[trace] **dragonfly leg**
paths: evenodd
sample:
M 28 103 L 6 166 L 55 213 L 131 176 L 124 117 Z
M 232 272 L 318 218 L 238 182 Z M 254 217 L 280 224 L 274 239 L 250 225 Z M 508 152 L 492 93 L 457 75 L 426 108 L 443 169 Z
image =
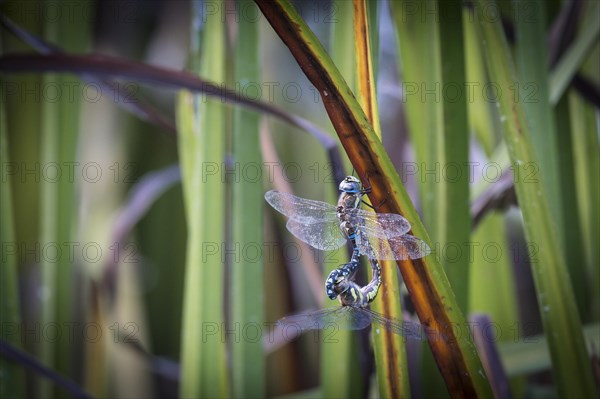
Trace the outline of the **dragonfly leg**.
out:
M 366 202 L 361 199 L 361 203 L 370 208 L 375 210 L 375 207 L 374 207 L 370 204 Z
M 366 184 L 361 191 L 362 194 L 363 192 L 363 195 L 371 192 L 372 190 L 371 184 L 370 182 L 370 178 L 368 174 L 368 172 L 363 179 L 367 182 L 367 186 Z

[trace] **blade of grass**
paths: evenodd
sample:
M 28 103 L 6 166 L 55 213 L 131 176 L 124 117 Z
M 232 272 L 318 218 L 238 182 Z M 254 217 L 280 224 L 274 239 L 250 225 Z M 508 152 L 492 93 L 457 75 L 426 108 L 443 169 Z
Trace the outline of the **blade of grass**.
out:
M 461 3 L 457 1 L 429 1 L 413 2 L 391 2 L 400 51 L 404 85 L 408 88 L 412 86 L 416 90 L 405 100 L 412 142 L 416 143 L 416 159 L 421 168 L 419 183 L 425 223 L 435 244 L 437 255 L 444 265 L 458 303 L 461 309 L 466 310 L 468 297 L 468 262 L 469 248 L 464 247 L 470 237 L 468 147 L 469 133 L 466 107 L 464 50 Z M 423 364 L 429 383 L 424 386 L 427 396 L 439 396 L 445 393 L 433 379 L 438 374 L 431 357 L 425 356 Z M 426 10 L 431 10 L 434 14 L 421 18 Z M 419 51 L 418 55 L 413 54 L 414 49 Z
M 414 148 L 415 158 L 419 163 L 420 167 L 426 171 L 435 170 L 438 161 L 442 159 L 443 133 L 439 124 L 443 110 L 437 98 L 432 101 L 426 101 L 421 94 L 422 89 L 431 91 L 440 81 L 438 48 L 439 42 L 436 32 L 437 25 L 432 18 L 422 19 L 418 10 L 425 6 L 425 1 L 390 1 L 390 8 L 396 34 L 401 69 L 403 97 L 411 144 Z M 438 225 L 437 220 L 435 198 L 445 198 L 441 195 L 442 185 L 437 183 L 435 178 L 423 178 L 428 176 L 426 172 L 417 178 L 423 218 L 434 240 L 441 240 L 441 218 Z M 430 351 L 424 348 L 421 369 L 427 384 L 423 385 L 424 393 L 428 396 L 442 397 L 446 394 L 441 375 L 435 365 L 435 360 Z
M 178 165 L 172 165 L 161 170 L 149 173 L 141 178 L 132 188 L 126 203 L 119 210 L 114 222 L 111 235 L 110 243 L 115 243 L 123 247 L 127 245 L 126 239 L 129 235 L 134 227 L 139 223 L 141 219 L 147 215 L 149 209 L 164 193 L 181 180 L 180 171 Z M 120 265 L 119 260 L 114 257 L 108 257 L 106 262 L 103 267 L 103 274 L 102 281 L 103 287 L 107 292 L 109 301 L 113 301 L 117 282 L 116 279 L 118 273 L 117 269 Z
M 461 3 L 457 1 L 425 1 L 418 3 L 391 2 L 400 49 L 405 85 L 417 85 L 415 95 L 407 98 L 406 104 L 411 136 L 415 143 L 417 161 L 423 166 L 420 180 L 424 219 L 435 242 L 438 255 L 444 264 L 461 309 L 466 309 L 468 293 L 467 252 L 462 246 L 469 241 L 470 231 L 469 212 L 468 127 L 466 111 L 464 50 L 462 40 L 455 40 L 463 37 Z M 423 10 L 436 10 L 436 17 L 419 18 Z M 458 249 L 458 256 L 449 257 L 453 247 Z M 406 11 L 409 7 L 416 7 L 411 14 Z M 414 50 L 419 52 L 415 57 Z
M 221 261 L 221 244 L 224 238 L 225 187 L 218 172 L 225 159 L 224 105 L 216 101 L 204 99 L 184 92 L 179 97 L 177 119 L 183 190 L 188 228 L 188 240 L 183 311 L 181 352 L 182 374 L 180 393 L 182 397 L 222 397 L 228 395 L 225 343 L 221 338 L 221 329 L 224 325 L 223 302 L 224 267 Z M 224 27 L 218 14 L 204 15 L 200 4 L 192 3 L 192 70 L 217 82 L 225 82 L 225 54 Z M 217 167 L 217 173 L 206 174 L 209 167 Z M 203 27 L 201 22 L 204 17 L 207 21 Z
M 379 52 L 380 48 L 379 43 L 379 32 L 380 26 L 379 22 L 380 20 L 379 15 L 380 11 L 379 8 L 383 2 L 377 1 L 366 1 L 367 15 L 369 23 L 368 30 L 369 28 L 370 48 L 370 55 L 373 72 L 373 80 L 375 87 L 377 87 L 379 67 Z
M 535 251 L 530 247 L 530 254 L 539 305 L 542 312 L 542 318 L 553 360 L 553 370 L 560 396 L 591 397 L 595 394 L 591 372 L 588 363 L 579 318 L 555 227 L 543 186 L 543 180 L 529 182 L 517 176 L 515 186 L 524 221 L 525 230 L 528 241 L 535 244 Z M 501 26 L 497 8 L 491 7 L 488 1 L 481 0 L 477 2 L 476 10 L 493 10 L 484 18 L 480 18 L 480 36 L 490 77 L 504 93 L 510 93 L 510 89 L 516 80 L 512 58 Z M 529 165 L 538 165 L 531 141 L 531 134 L 521 105 L 508 95 L 502 95 L 499 102 L 500 110 L 503 121 L 504 135 L 514 167 L 514 173 L 521 177 L 526 176 Z
M 331 55 L 336 64 L 339 68 L 340 72 L 351 88 L 355 87 L 356 77 L 355 48 L 355 42 L 347 39 L 354 34 L 353 13 L 353 2 L 345 0 L 336 0 L 333 5 L 337 15 L 336 23 L 332 24 L 331 41 Z
M 576 220 L 577 208 L 575 203 L 570 200 L 574 191 L 573 183 L 570 135 L 568 123 L 568 109 L 566 99 L 557 104 L 553 113 L 549 98 L 549 63 L 546 48 L 546 2 L 538 0 L 532 1 L 515 2 L 516 61 L 519 78 L 518 86 L 519 100 L 523 106 L 530 131 L 535 154 L 540 163 L 538 169 L 543 181 L 550 208 L 561 236 L 562 251 L 569 260 L 568 264 L 573 290 L 580 315 L 587 314 L 587 291 L 585 284 L 584 264 L 580 258 L 582 251 L 580 247 L 579 230 L 578 226 L 573 224 Z M 555 117 L 562 122 L 561 131 L 556 128 Z
M 480 208 L 484 207 L 488 210 L 480 213 L 480 222 L 476 224 L 474 219 L 474 230 L 471 237 L 474 249 L 473 254 L 469 293 L 469 312 L 486 313 L 499 327 L 500 331 L 507 332 L 514 328 L 514 323 L 519 318 L 516 300 L 516 290 L 510 250 L 507 239 L 504 213 L 495 208 L 505 208 L 500 204 L 487 209 L 487 205 L 479 205 L 478 202 L 483 201 L 491 204 L 496 196 L 502 196 L 506 189 L 513 186 L 513 178 L 510 172 L 510 160 L 505 146 L 502 141 L 497 147 L 495 154 L 489 159 L 490 163 L 500 165 L 501 169 L 508 172 L 498 180 L 492 183 L 483 179 L 478 182 L 472 191 L 473 207 Z M 503 334 L 498 337 L 501 341 L 512 339 L 510 334 Z M 499 186 L 496 191 L 494 186 Z
M 564 252 L 568 260 L 567 265 L 578 309 L 582 323 L 590 321 L 590 295 L 596 291 L 589 291 L 587 271 L 585 259 L 583 232 L 579 215 L 579 205 L 577 197 L 576 181 L 573 142 L 575 135 L 571 129 L 572 125 L 570 120 L 569 103 L 569 95 L 562 96 L 558 104 L 554 108 L 554 115 L 556 119 L 556 131 L 561 133 L 556 135 L 557 143 L 557 162 L 560 166 L 559 171 L 559 186 L 557 191 L 561 194 L 560 202 L 563 225 L 561 232 Z
M 408 130 L 411 135 L 411 144 L 414 148 L 415 158 L 425 163 L 428 158 L 428 141 L 429 129 L 427 129 L 427 120 L 435 116 L 433 111 L 424 108 L 433 102 L 424 103 L 420 95 L 420 85 L 425 82 L 438 82 L 437 77 L 428 75 L 431 70 L 430 62 L 424 63 L 420 60 L 428 60 L 431 55 L 430 45 L 431 41 L 427 40 L 429 34 L 427 30 L 433 25 L 422 23 L 421 18 L 408 18 L 408 9 L 414 12 L 419 3 L 400 1 L 390 1 L 391 14 L 396 32 L 396 39 L 401 61 L 402 92 L 405 112 L 407 116 Z M 422 198 L 424 189 L 423 179 L 419 179 L 419 192 Z M 424 210 L 426 199 L 422 199 Z
M 116 96 L 108 96 L 117 104 L 142 119 L 161 127 L 170 134 L 175 134 L 176 130 L 173 122 L 163 115 L 151 104 L 138 97 L 135 93 L 131 92 L 127 94 L 128 101 L 117 101 Z M 24 42 L 42 54 L 58 53 L 57 54 L 63 53 L 62 49 L 25 30 L 4 15 L 0 14 L 0 24 Z M 102 90 L 113 93 L 118 92 L 118 82 L 94 79 L 90 75 L 83 78 L 88 83 L 98 84 Z
M 44 365 L 36 358 L 5 341 L 0 339 L 0 352 L 3 356 L 1 357 L 9 359 L 16 365 L 22 365 L 34 371 L 41 377 L 48 379 L 53 383 L 60 387 L 75 398 L 88 399 L 92 397 L 74 382 Z M 3 396 L 6 397 L 13 397 L 11 396 Z
M 471 277 L 469 293 L 469 312 L 484 313 L 489 315 L 500 331 L 507 332 L 514 328 L 514 323 L 518 318 L 515 287 L 510 256 L 510 249 L 507 242 L 503 215 L 495 212 L 485 217 L 473 234 L 471 242 L 476 246 L 473 255 Z M 500 341 L 511 340 L 510 334 L 503 334 L 498 337 Z
M 546 370 L 552 367 L 551 355 L 548 350 L 548 344 L 546 335 L 536 335 L 538 336 L 524 337 L 515 336 L 518 342 L 512 342 L 500 343 L 498 349 L 500 353 L 504 368 L 509 376 L 527 375 Z M 600 324 L 597 323 L 584 326 L 583 331 L 587 344 L 587 352 L 591 354 L 595 353 L 600 355 Z
M 468 109 L 469 129 L 477 138 L 479 143 L 483 148 L 488 158 L 492 156 L 500 135 L 498 123 L 495 123 L 494 111 L 495 103 L 483 98 L 482 84 L 488 83 L 488 78 L 477 35 L 477 25 L 476 16 L 470 17 L 468 11 L 463 10 L 464 43 L 465 51 L 465 69 L 466 81 L 475 86 L 475 90 L 467 93 L 467 103 Z
M 273 28 L 287 46 L 313 85 L 318 89 L 330 119 L 339 137 L 360 178 L 372 187 L 369 198 L 379 212 L 397 213 L 406 217 L 412 225 L 414 234 L 430 244 L 430 240 L 402 183 L 381 143 L 378 139 L 360 106 L 321 44 L 289 2 L 280 0 L 275 2 L 259 0 L 257 4 Z M 465 325 L 465 320 L 457 304 L 443 269 L 433 255 L 422 259 L 397 262 L 414 303 L 421 322 L 429 328 L 429 343 L 450 392 L 455 396 L 491 396 L 490 386 L 486 379 L 469 334 L 457 334 L 452 325 Z M 439 336 L 444 333 L 444 340 Z
M 600 157 L 599 148 L 597 112 L 592 106 L 588 104 L 575 92 L 570 92 L 569 97 L 569 108 L 572 138 L 576 195 L 579 222 L 581 226 L 582 240 L 584 249 L 586 269 L 585 275 L 589 285 L 587 290 L 590 294 L 590 320 L 600 320 L 600 266 L 600 249 L 598 245 L 600 238 Z
M 418 3 L 410 2 L 393 3 L 394 14 L 402 65 L 408 64 L 403 72 L 405 85 L 418 84 L 417 96 L 407 97 L 407 117 L 411 127 L 422 126 L 423 130 L 410 130 L 411 137 L 421 136 L 421 153 L 417 152 L 417 159 L 423 170 L 419 175 L 424 219 L 432 238 L 436 243 L 437 256 L 442 260 L 461 309 L 467 310 L 469 281 L 468 266 L 468 248 L 464 248 L 470 237 L 468 147 L 468 130 L 465 89 L 464 41 L 455 39 L 463 37 L 461 4 L 457 1 L 423 1 Z M 427 396 L 439 396 L 445 394 L 432 379 L 424 388 Z M 426 375 L 437 375 L 433 362 L 426 356 L 423 363 Z M 415 57 L 407 51 L 415 46 L 420 47 L 421 57 Z M 421 19 L 422 10 L 435 10 L 435 14 Z M 413 13 L 407 13 L 407 7 L 416 7 Z M 408 19 L 410 23 L 404 23 L 401 19 Z M 415 25 L 422 25 L 413 31 Z
M 549 202 L 550 210 L 554 217 L 558 231 L 564 231 L 562 209 L 561 205 L 562 201 L 559 181 L 560 166 L 558 162 L 558 138 L 548 97 L 548 71 L 549 67 L 545 33 L 546 19 L 545 2 L 540 0 L 530 1 L 520 0 L 514 3 L 515 11 L 515 62 L 518 75 L 518 86 L 515 90 L 516 102 L 521 103 L 530 133 L 534 152 L 539 162 L 538 169 L 540 177 L 544 182 L 545 195 Z
M 379 140 L 381 140 L 381 131 L 377 99 L 375 73 L 374 53 L 371 49 L 371 34 L 373 30 L 373 22 L 364 0 L 354 0 L 354 16 L 357 72 L 359 101 Z M 402 337 L 386 329 L 374 327 L 372 331 L 376 368 L 376 374 L 380 397 L 410 397 L 410 390 L 406 349 Z M 377 300 L 371 304 L 373 309 L 391 319 L 402 320 L 400 284 L 398 270 L 391 261 L 379 261 L 382 269 L 380 290 Z
M 19 87 L 31 88 L 36 87 L 41 87 L 42 78 L 38 76 L 25 75 L 21 76 L 2 76 L 3 95 L 1 101 L 5 101 L 6 123 L 8 144 L 12 162 L 30 167 L 39 162 L 41 114 L 41 103 L 33 96 L 22 98 Z M 13 207 L 15 226 L 15 242 L 33 246 L 39 241 L 39 198 L 40 186 L 34 177 L 12 179 Z M 31 31 L 41 34 L 42 26 L 34 13 L 25 13 L 19 12 L 19 7 L 14 7 L 18 2 L 1 2 L 0 7 L 3 12 Z M 27 46 L 2 32 L 2 54 L 27 51 Z M 17 254 L 17 266 L 25 265 L 31 262 L 31 258 L 22 254 Z M 27 340 L 22 343 L 26 350 L 33 352 L 37 350 L 37 343 Z M 35 395 L 34 388 L 32 383 L 28 388 L 32 388 L 29 392 Z M 10 95 L 10 88 L 15 90 Z
M 249 255 L 242 257 L 231 264 L 232 289 L 230 294 L 232 307 L 230 328 L 244 332 L 248 330 L 248 334 L 242 334 L 242 339 L 233 341 L 231 346 L 233 385 L 233 396 L 238 397 L 265 397 L 265 373 L 266 361 L 261 339 L 255 339 L 250 335 L 252 330 L 261 331 L 264 322 L 263 305 L 263 284 L 264 256 L 253 257 Z M 250 248 L 263 243 L 263 188 L 260 179 L 256 180 L 242 173 L 242 179 L 233 183 L 232 235 L 233 239 L 232 248 Z M 260 114 L 238 108 L 234 109 L 233 142 L 233 154 L 236 170 L 246 170 L 254 165 L 262 165 L 259 135 Z M 243 86 L 244 82 L 258 82 L 260 78 L 259 43 L 259 24 L 242 17 L 236 25 L 237 31 L 234 48 L 234 81 Z M 248 0 L 244 0 L 239 6 L 254 13 L 259 13 L 255 5 Z
M 323 397 L 350 397 L 364 391 L 366 382 L 360 372 L 358 353 L 361 349 L 358 344 L 359 335 L 351 331 L 341 329 L 336 331 L 335 342 L 329 342 L 332 340 L 323 340 L 320 347 L 320 392 Z M 340 67 L 344 76 L 353 86 L 356 79 L 355 46 L 354 40 L 349 40 L 353 35 L 353 5 L 351 1 L 342 0 L 334 2 L 334 8 L 337 22 L 332 25 L 332 40 L 331 44 L 332 56 Z M 329 251 L 326 256 L 327 261 L 323 269 L 323 281 L 327 278 L 332 268 L 348 262 L 349 256 L 346 250 Z M 336 203 L 338 191 L 334 190 L 325 190 L 325 201 L 332 203 Z M 325 292 L 321 287 L 321 295 L 325 297 L 324 302 L 326 307 L 339 307 L 339 302 L 330 300 L 325 296 Z M 346 159 L 344 164 L 350 163 Z M 334 132 L 330 132 L 334 138 Z
M 308 132 L 319 141 L 326 150 L 336 180 L 343 180 L 342 161 L 336 143 L 327 133 L 308 120 L 280 109 L 264 101 L 257 101 L 235 91 L 197 77 L 187 72 L 176 71 L 125 60 L 110 56 L 53 54 L 45 56 L 25 54 L 0 56 L 0 71 L 19 73 L 24 73 L 30 71 L 49 71 L 64 72 L 68 71 L 85 75 L 91 74 L 101 76 L 116 78 L 126 78 L 138 82 L 152 83 L 158 85 L 177 88 L 184 88 L 213 97 L 217 97 L 222 101 L 241 105 L 250 109 L 266 113 Z
M 600 127 L 597 117 L 598 102 L 592 102 L 579 90 L 572 90 L 569 96 L 569 109 L 573 148 L 574 170 L 579 216 L 586 263 L 585 277 L 588 281 L 588 291 L 590 299 L 590 313 L 588 317 L 592 320 L 600 320 L 600 255 L 600 249 L 597 244 L 600 240 L 600 157 L 598 132 Z M 596 82 L 600 81 L 600 44 L 596 43 L 590 55 L 581 68 L 581 74 Z M 584 21 L 582 29 L 586 29 L 586 24 L 598 19 L 598 14 L 588 13 L 598 5 L 586 3 L 585 18 L 589 21 Z
M 79 120 L 81 97 L 60 96 L 57 101 L 44 100 L 42 108 L 42 145 L 41 162 L 42 168 L 73 163 L 76 159 L 76 152 L 79 133 Z M 73 228 L 76 224 L 75 188 L 73 180 L 58 177 L 58 181 L 41 179 L 41 233 L 40 240 L 42 247 L 46 245 L 57 245 L 61 247 L 73 241 Z M 73 280 L 74 274 L 73 265 L 69 257 L 61 256 L 57 260 L 43 255 L 40 264 L 44 297 L 41 307 L 41 325 L 46 326 L 56 323 L 60 326 L 74 324 Z M 70 21 L 66 19 L 59 19 L 55 21 L 46 21 L 44 37 L 49 41 L 60 43 L 71 51 L 83 52 L 87 45 L 89 21 L 82 19 Z M 55 342 L 47 339 L 40 342 L 40 356 L 45 364 L 63 374 L 70 376 L 75 369 L 71 361 L 81 342 L 74 342 L 65 335 Z M 81 84 L 77 79 L 67 75 L 48 74 L 44 78 L 44 87 L 68 87 L 74 83 Z M 52 387 L 45 380 L 41 385 L 41 397 L 50 397 Z
M 438 2 L 439 12 L 439 39 L 440 73 L 442 88 L 442 95 L 443 118 L 440 122 L 442 127 L 443 157 L 437 160 L 442 166 L 441 182 L 444 187 L 443 196 L 435 197 L 436 205 L 440 212 L 443 238 L 441 238 L 440 247 L 450 252 L 452 244 L 459 248 L 459 256 L 455 257 L 446 256 L 445 267 L 459 305 L 466 312 L 467 308 L 469 279 L 469 255 L 467 250 L 462 250 L 465 243 L 469 242 L 471 231 L 469 204 L 469 141 L 466 97 L 461 88 L 465 88 L 465 54 L 463 37 L 462 10 L 462 1 L 443 0 Z M 452 88 L 456 89 L 459 96 L 452 95 Z M 456 167 L 455 175 L 450 171 Z M 449 16 L 459 16 L 454 18 Z
M 557 104 L 569 84 L 588 54 L 590 50 L 597 41 L 600 34 L 600 2 L 592 1 L 590 5 L 588 12 L 591 18 L 587 18 L 586 23 L 583 28 L 569 48 L 564 54 L 550 75 L 550 101 L 553 105 Z
M 21 348 L 21 340 L 18 332 L 21 319 L 17 275 L 17 258 L 15 248 L 16 244 L 14 226 L 13 200 L 11 187 L 12 179 L 4 177 L 0 189 L 0 213 L 2 221 L 0 229 L 0 241 L 3 247 L 2 267 L 0 267 L 0 324 L 2 328 L 2 334 L 0 338 L 16 348 Z M 4 358 L 0 358 L 0 396 L 7 398 L 15 398 L 24 396 L 24 375 L 19 365 Z M 5 107 L 4 99 L 0 99 L 0 164 L 7 168 L 11 165 L 8 150 L 8 138 Z

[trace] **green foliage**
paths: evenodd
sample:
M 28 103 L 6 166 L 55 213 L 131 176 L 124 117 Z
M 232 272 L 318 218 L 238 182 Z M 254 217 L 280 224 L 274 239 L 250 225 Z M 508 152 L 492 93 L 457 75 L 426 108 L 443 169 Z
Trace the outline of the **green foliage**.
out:
M 434 0 L 378 2 L 244 2 L 193 2 L 171 2 L 159 11 L 152 4 L 128 24 L 106 22 L 119 13 L 98 2 L 102 18 L 68 18 L 72 2 L 55 2 L 63 18 L 52 19 L 46 2 L 30 2 L 27 14 L 17 1 L 2 2 L 0 9 L 24 31 L 18 32 L 2 19 L 0 66 L 1 245 L 0 306 L 3 345 L 19 347 L 62 376 L 24 378 L 25 358 L 0 357 L 0 396 L 5 397 L 62 397 L 67 383 L 80 385 L 95 396 L 140 397 L 151 395 L 184 397 L 322 397 L 491 395 L 486 375 L 491 357 L 477 349 L 463 327 L 469 313 L 487 313 L 494 323 L 501 362 L 516 397 L 544 392 L 566 397 L 595 397 L 589 356 L 599 356 L 600 284 L 600 150 L 597 106 L 585 96 L 586 86 L 600 83 L 600 3 L 582 1 L 580 14 L 571 14 L 557 2 L 465 2 Z M 293 190 L 298 196 L 336 202 L 330 161 L 336 152 L 322 143 L 335 143 L 342 154 L 339 169 L 355 170 L 381 209 L 403 214 L 412 224 L 411 233 L 431 243 L 435 253 L 421 260 L 383 264 L 383 287 L 372 308 L 395 318 L 410 317 L 412 308 L 431 329 L 446 323 L 462 328 L 414 357 L 402 338 L 373 327 L 370 335 L 332 328 L 288 343 L 271 324 L 281 316 L 314 307 L 339 306 L 324 298 L 323 277 L 349 257 L 343 249 L 322 255 L 292 239 L 282 222 L 265 211 L 264 190 L 273 188 Z M 176 54 L 185 54 L 191 74 L 235 91 L 239 98 L 186 90 L 173 94 L 139 87 L 137 81 L 106 85 L 116 67 L 107 60 L 93 59 L 95 76 L 79 64 L 63 66 L 55 53 L 53 69 L 41 75 L 23 74 L 40 66 L 10 67 L 11 53 L 30 51 L 85 53 L 95 41 L 123 56 L 177 63 Z M 175 161 L 180 165 L 181 185 L 157 199 L 143 192 L 144 205 L 122 195 L 148 183 L 161 184 L 151 172 Z M 109 184 L 92 184 L 77 174 L 71 181 L 66 168 L 56 183 L 44 175 L 47 165 L 98 161 Z M 99 262 L 90 262 L 80 254 L 53 262 L 45 244 L 96 243 L 105 251 Z M 131 74 L 159 86 L 168 78 L 146 64 Z M 129 123 L 119 110 L 138 111 L 154 102 L 146 122 Z M 41 325 L 39 341 L 4 327 L 37 325 Z M 49 88 L 68 88 L 76 81 L 75 98 L 65 95 L 51 102 Z M 528 381 L 531 374 L 551 370 L 552 381 Z M 190 88 L 185 74 L 173 74 L 169 83 Z M 89 102 L 92 87 L 101 87 L 103 101 Z M 89 326 L 100 326 L 102 337 L 92 343 Z M 565 36 L 564 49 L 551 40 L 557 29 Z M 497 181 L 488 174 L 499 168 L 510 177 Z M 62 336 L 54 341 L 47 326 L 59 325 Z M 528 329 L 539 316 L 543 324 L 533 337 Z M 409 386 L 408 370 L 414 373 L 421 386 Z M 356 10 L 366 13 L 365 26 L 359 26 Z M 507 225 L 506 208 L 519 207 Z M 255 180 L 248 173 L 251 166 L 263 173 Z M 124 202 L 133 209 L 115 217 Z M 57 46 L 40 50 L 38 39 Z M 551 69 L 548 53 L 560 54 Z M 407 165 L 417 167 L 416 175 L 405 174 Z M 299 114 L 322 128 L 309 127 Z M 272 114 L 293 126 L 271 120 Z M 456 97 L 451 88 L 465 86 Z M 165 129 L 178 136 L 156 134 Z M 73 337 L 64 326 L 75 326 Z

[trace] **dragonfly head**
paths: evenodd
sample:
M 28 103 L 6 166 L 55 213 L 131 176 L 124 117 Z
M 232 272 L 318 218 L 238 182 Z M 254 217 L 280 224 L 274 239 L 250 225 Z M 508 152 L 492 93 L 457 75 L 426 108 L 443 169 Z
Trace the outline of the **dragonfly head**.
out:
M 339 190 L 343 192 L 354 194 L 357 194 L 361 192 L 361 184 L 358 178 L 357 178 L 353 176 L 346 176 L 342 181 L 339 186 Z

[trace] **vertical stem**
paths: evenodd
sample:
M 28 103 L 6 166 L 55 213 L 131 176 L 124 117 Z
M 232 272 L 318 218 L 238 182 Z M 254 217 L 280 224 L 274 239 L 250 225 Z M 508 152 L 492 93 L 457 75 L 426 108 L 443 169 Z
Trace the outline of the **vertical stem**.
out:
M 233 142 L 234 169 L 238 172 L 234 176 L 241 176 L 233 184 L 233 212 L 232 216 L 233 232 L 231 245 L 241 256 L 236 256 L 231 266 L 232 288 L 230 292 L 232 307 L 230 329 L 241 333 L 241 339 L 232 341 L 233 393 L 235 397 L 265 397 L 265 373 L 266 361 L 262 346 L 261 333 L 264 327 L 264 300 L 263 273 L 264 269 L 263 218 L 263 192 L 259 133 L 260 115 L 237 107 L 234 111 Z M 236 25 L 237 29 L 234 52 L 234 73 L 235 87 L 245 88 L 260 81 L 259 40 L 259 24 L 242 16 Z M 245 0 L 236 4 L 247 12 L 252 7 L 253 13 L 258 12 L 253 2 Z M 254 257 L 254 249 L 258 249 L 258 256 Z
M 219 100 L 208 99 L 204 96 L 194 96 L 184 92 L 179 96 L 178 115 L 179 145 L 186 216 L 188 227 L 188 242 L 182 328 L 182 375 L 180 391 L 182 397 L 228 397 L 228 382 L 226 364 L 226 357 L 224 313 L 224 246 L 225 182 L 221 179 L 225 156 L 225 108 Z M 192 51 L 193 71 L 215 82 L 221 83 L 225 81 L 225 55 L 224 26 L 219 13 L 206 13 L 201 3 L 193 2 L 192 7 Z M 216 7 L 225 7 L 220 2 Z

